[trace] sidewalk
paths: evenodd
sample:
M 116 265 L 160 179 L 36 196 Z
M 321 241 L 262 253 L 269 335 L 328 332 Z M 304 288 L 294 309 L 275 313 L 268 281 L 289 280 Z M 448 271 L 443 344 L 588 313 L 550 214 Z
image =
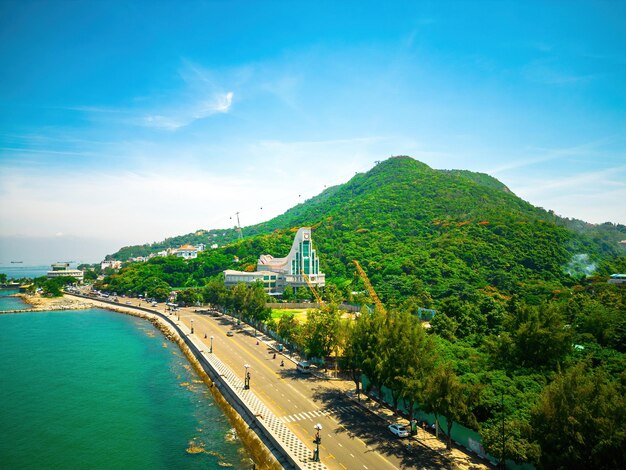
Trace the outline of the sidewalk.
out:
M 264 429 L 267 434 L 272 436 L 273 440 L 288 453 L 301 469 L 316 470 L 324 470 L 328 468 L 322 462 L 316 462 L 311 459 L 312 451 L 301 440 L 297 438 L 277 416 L 267 408 L 254 392 L 244 387 L 244 382 L 215 355 L 208 351 L 205 343 L 197 335 L 192 335 L 188 328 L 181 322 L 177 322 L 178 326 L 193 344 L 204 360 L 211 367 L 233 394 L 237 396 L 244 405 L 255 418 L 258 426 Z
M 483 459 L 468 453 L 453 442 L 453 448 L 447 451 L 445 442 L 429 431 L 421 428 L 418 425 L 417 435 L 407 438 L 413 447 L 417 449 L 421 446 L 434 450 L 444 457 L 450 464 L 450 468 L 464 470 L 487 470 L 493 468 L 491 464 Z M 385 421 L 389 424 L 396 423 L 400 423 L 410 430 L 410 422 L 406 419 L 394 414 L 392 410 L 361 393 L 361 399 L 358 400 L 354 389 L 345 393 L 348 397 L 368 412 L 375 414 L 381 419 Z

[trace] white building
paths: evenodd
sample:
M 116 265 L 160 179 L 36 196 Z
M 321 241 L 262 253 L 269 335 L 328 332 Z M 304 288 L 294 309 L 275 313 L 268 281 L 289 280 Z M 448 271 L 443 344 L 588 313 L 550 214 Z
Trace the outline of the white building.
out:
M 83 281 L 84 275 L 83 271 L 76 269 L 69 269 L 69 263 L 56 263 L 51 265 L 51 270 L 47 272 L 47 278 L 50 279 L 58 277 L 70 276 L 76 278 L 78 282 L 82 283 Z
M 325 284 L 325 274 L 319 271 L 319 259 L 316 252 L 313 248 L 310 227 L 301 227 L 296 234 L 289 254 L 283 258 L 275 258 L 271 255 L 261 255 L 257 264 L 257 272 L 245 272 L 230 270 L 224 271 L 225 286 L 233 286 L 241 282 L 250 283 L 262 280 L 267 291 L 271 293 L 282 293 L 287 285 L 296 288 L 308 285 L 304 275 L 308 277 L 310 284 L 322 288 Z
M 187 260 L 188 259 L 193 259 L 197 258 L 198 250 L 196 247 L 187 244 L 180 247 L 176 250 L 176 255 L 177 257 L 181 257 Z
M 626 274 L 611 274 L 610 279 L 609 278 L 608 283 L 613 284 L 619 284 L 626 283 Z
M 106 260 L 101 262 L 101 270 L 103 270 L 109 268 L 116 269 L 120 269 L 121 267 L 122 262 L 118 260 Z

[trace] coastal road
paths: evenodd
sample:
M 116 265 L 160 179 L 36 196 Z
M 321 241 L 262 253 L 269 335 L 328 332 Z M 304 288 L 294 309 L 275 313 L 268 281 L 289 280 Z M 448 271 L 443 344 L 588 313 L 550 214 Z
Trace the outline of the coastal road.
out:
M 205 355 L 209 353 L 210 337 L 213 336 L 213 350 L 218 358 L 243 380 L 245 373 L 244 364 L 248 364 L 252 373 L 251 388 L 254 393 L 309 449 L 313 455 L 315 430 L 313 426 L 319 422 L 322 426 L 321 461 L 330 469 L 350 469 L 429 468 L 486 469 L 490 467 L 459 449 L 445 450 L 445 446 L 439 439 L 425 431 L 419 430 L 417 436 L 411 439 L 398 439 L 388 431 L 387 426 L 391 422 L 391 412 L 385 408 L 379 408 L 368 401 L 362 406 L 347 396 L 346 392 L 354 387 L 353 382 L 329 380 L 309 375 L 301 375 L 296 371 L 294 363 L 286 359 L 284 368 L 280 366 L 281 354 L 273 358 L 274 351 L 262 339 L 258 344 L 252 328 L 244 324 L 240 329 L 231 317 L 220 315 L 199 314 L 191 309 L 181 309 L 179 314 L 169 314 L 170 320 L 185 324 L 189 330 L 193 319 L 195 342 L 204 344 L 202 351 Z M 137 307 L 169 316 L 163 303 L 150 307 L 140 299 L 122 298 L 118 304 L 106 299 L 106 303 L 98 306 L 100 299 L 87 297 L 93 305 L 105 308 L 115 305 L 124 309 L 133 310 Z M 230 331 L 234 332 L 232 336 L 226 335 Z
M 246 370 L 243 364 L 248 364 L 251 375 L 251 388 L 272 412 L 283 421 L 290 430 L 310 448 L 313 455 L 315 432 L 314 425 L 318 423 L 322 425 L 320 452 L 321 461 L 331 469 L 360 469 L 371 470 L 399 468 L 440 468 L 445 465 L 440 455 L 427 448 L 414 447 L 410 450 L 406 448 L 407 440 L 395 438 L 386 427 L 388 423 L 361 407 L 346 396 L 345 389 L 354 385 L 343 381 L 331 381 L 297 373 L 294 362 L 284 359 L 284 367 L 280 367 L 280 360 L 284 357 L 279 354 L 273 359 L 274 350 L 260 340 L 258 344 L 251 327 L 236 325 L 231 317 L 194 313 L 192 309 L 179 309 L 180 321 L 190 328 L 193 319 L 195 336 L 203 341 L 208 352 L 210 347 L 210 337 L 213 336 L 213 352 L 230 368 L 243 379 Z M 227 331 L 233 331 L 233 336 L 227 336 Z

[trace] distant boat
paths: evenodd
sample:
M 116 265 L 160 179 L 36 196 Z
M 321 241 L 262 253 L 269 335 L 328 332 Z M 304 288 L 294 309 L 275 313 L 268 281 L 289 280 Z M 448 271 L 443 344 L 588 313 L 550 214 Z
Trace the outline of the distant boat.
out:
M 11 264 L 21 264 L 24 262 L 22 261 L 11 261 Z

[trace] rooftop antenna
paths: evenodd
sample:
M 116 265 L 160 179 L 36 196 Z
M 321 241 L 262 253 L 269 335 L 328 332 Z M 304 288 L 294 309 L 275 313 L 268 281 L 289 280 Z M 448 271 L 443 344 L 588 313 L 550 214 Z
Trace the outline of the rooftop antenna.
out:
M 242 230 L 241 227 L 239 217 L 239 212 L 236 212 L 237 220 L 237 230 L 239 234 L 239 239 L 242 240 L 243 238 Z

